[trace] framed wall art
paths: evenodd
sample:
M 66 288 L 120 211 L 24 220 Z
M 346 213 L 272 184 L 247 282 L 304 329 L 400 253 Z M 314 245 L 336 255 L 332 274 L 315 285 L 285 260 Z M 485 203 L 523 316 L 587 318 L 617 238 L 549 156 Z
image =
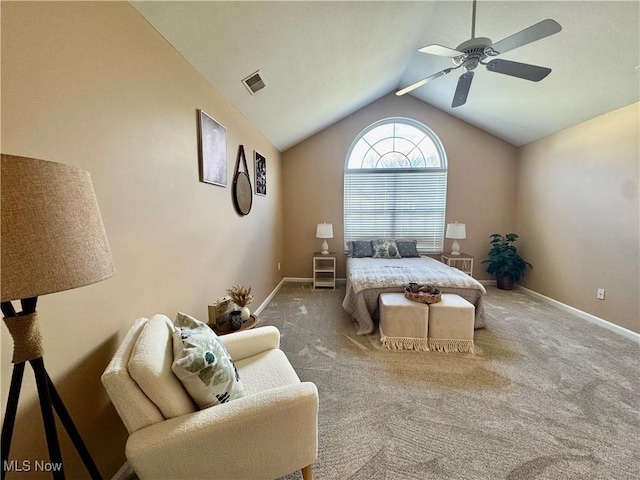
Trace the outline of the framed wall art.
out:
M 200 180 L 205 183 L 213 184 L 226 187 L 227 183 L 227 152 L 226 129 L 202 110 L 198 110 L 199 128 L 199 148 L 200 170 Z
M 255 162 L 254 166 L 255 178 L 255 190 L 257 195 L 265 196 L 267 191 L 266 178 L 266 158 L 256 151 L 254 151 L 254 156 Z

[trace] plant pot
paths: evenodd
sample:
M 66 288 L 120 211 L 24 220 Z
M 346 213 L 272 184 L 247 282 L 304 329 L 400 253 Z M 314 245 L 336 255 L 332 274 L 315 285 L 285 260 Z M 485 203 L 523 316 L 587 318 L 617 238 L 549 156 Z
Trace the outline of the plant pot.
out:
M 250 309 L 247 307 L 245 306 L 240 308 L 241 315 L 243 320 L 246 321 L 250 318 Z
M 499 289 L 506 290 L 511 290 L 513 289 L 513 285 L 514 283 L 512 277 L 508 275 L 501 275 L 503 276 L 496 275 L 497 288 Z

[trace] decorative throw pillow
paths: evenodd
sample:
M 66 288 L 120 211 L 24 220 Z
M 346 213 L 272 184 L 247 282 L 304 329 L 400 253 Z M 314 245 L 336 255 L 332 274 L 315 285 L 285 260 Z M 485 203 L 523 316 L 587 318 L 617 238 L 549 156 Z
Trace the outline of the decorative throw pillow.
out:
M 374 253 L 373 246 L 371 241 L 351 241 L 347 242 L 349 250 L 349 256 L 355 258 L 372 257 Z
M 396 244 L 400 255 L 403 258 L 421 257 L 417 249 L 417 244 L 416 240 L 396 240 Z
M 401 258 L 395 241 L 386 239 L 378 239 L 373 241 L 373 245 L 374 253 L 373 258 Z
M 243 387 L 234 363 L 216 334 L 204 323 L 186 314 L 179 312 L 176 318 L 173 338 L 174 360 L 172 369 L 194 401 L 202 409 L 244 396 Z

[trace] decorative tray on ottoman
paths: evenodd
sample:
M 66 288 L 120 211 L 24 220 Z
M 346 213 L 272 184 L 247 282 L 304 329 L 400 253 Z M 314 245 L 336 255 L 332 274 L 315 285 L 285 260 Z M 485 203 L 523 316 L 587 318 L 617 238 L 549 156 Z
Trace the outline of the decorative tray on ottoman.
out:
M 421 285 L 413 282 L 405 287 L 404 294 L 407 299 L 417 302 L 428 304 L 437 303 L 441 301 L 441 292 L 431 284 Z

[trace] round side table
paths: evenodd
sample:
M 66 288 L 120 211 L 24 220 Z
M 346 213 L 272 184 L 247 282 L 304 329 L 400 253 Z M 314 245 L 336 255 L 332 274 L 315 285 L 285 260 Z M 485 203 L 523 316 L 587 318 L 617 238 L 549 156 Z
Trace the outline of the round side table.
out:
M 255 327 L 259 322 L 259 318 L 257 315 L 251 314 L 249 319 L 245 321 L 240 329 L 236 330 L 231 330 L 230 324 L 228 320 L 228 316 L 225 316 L 220 324 L 214 325 L 208 325 L 218 335 L 224 335 L 235 332 L 251 329 Z

